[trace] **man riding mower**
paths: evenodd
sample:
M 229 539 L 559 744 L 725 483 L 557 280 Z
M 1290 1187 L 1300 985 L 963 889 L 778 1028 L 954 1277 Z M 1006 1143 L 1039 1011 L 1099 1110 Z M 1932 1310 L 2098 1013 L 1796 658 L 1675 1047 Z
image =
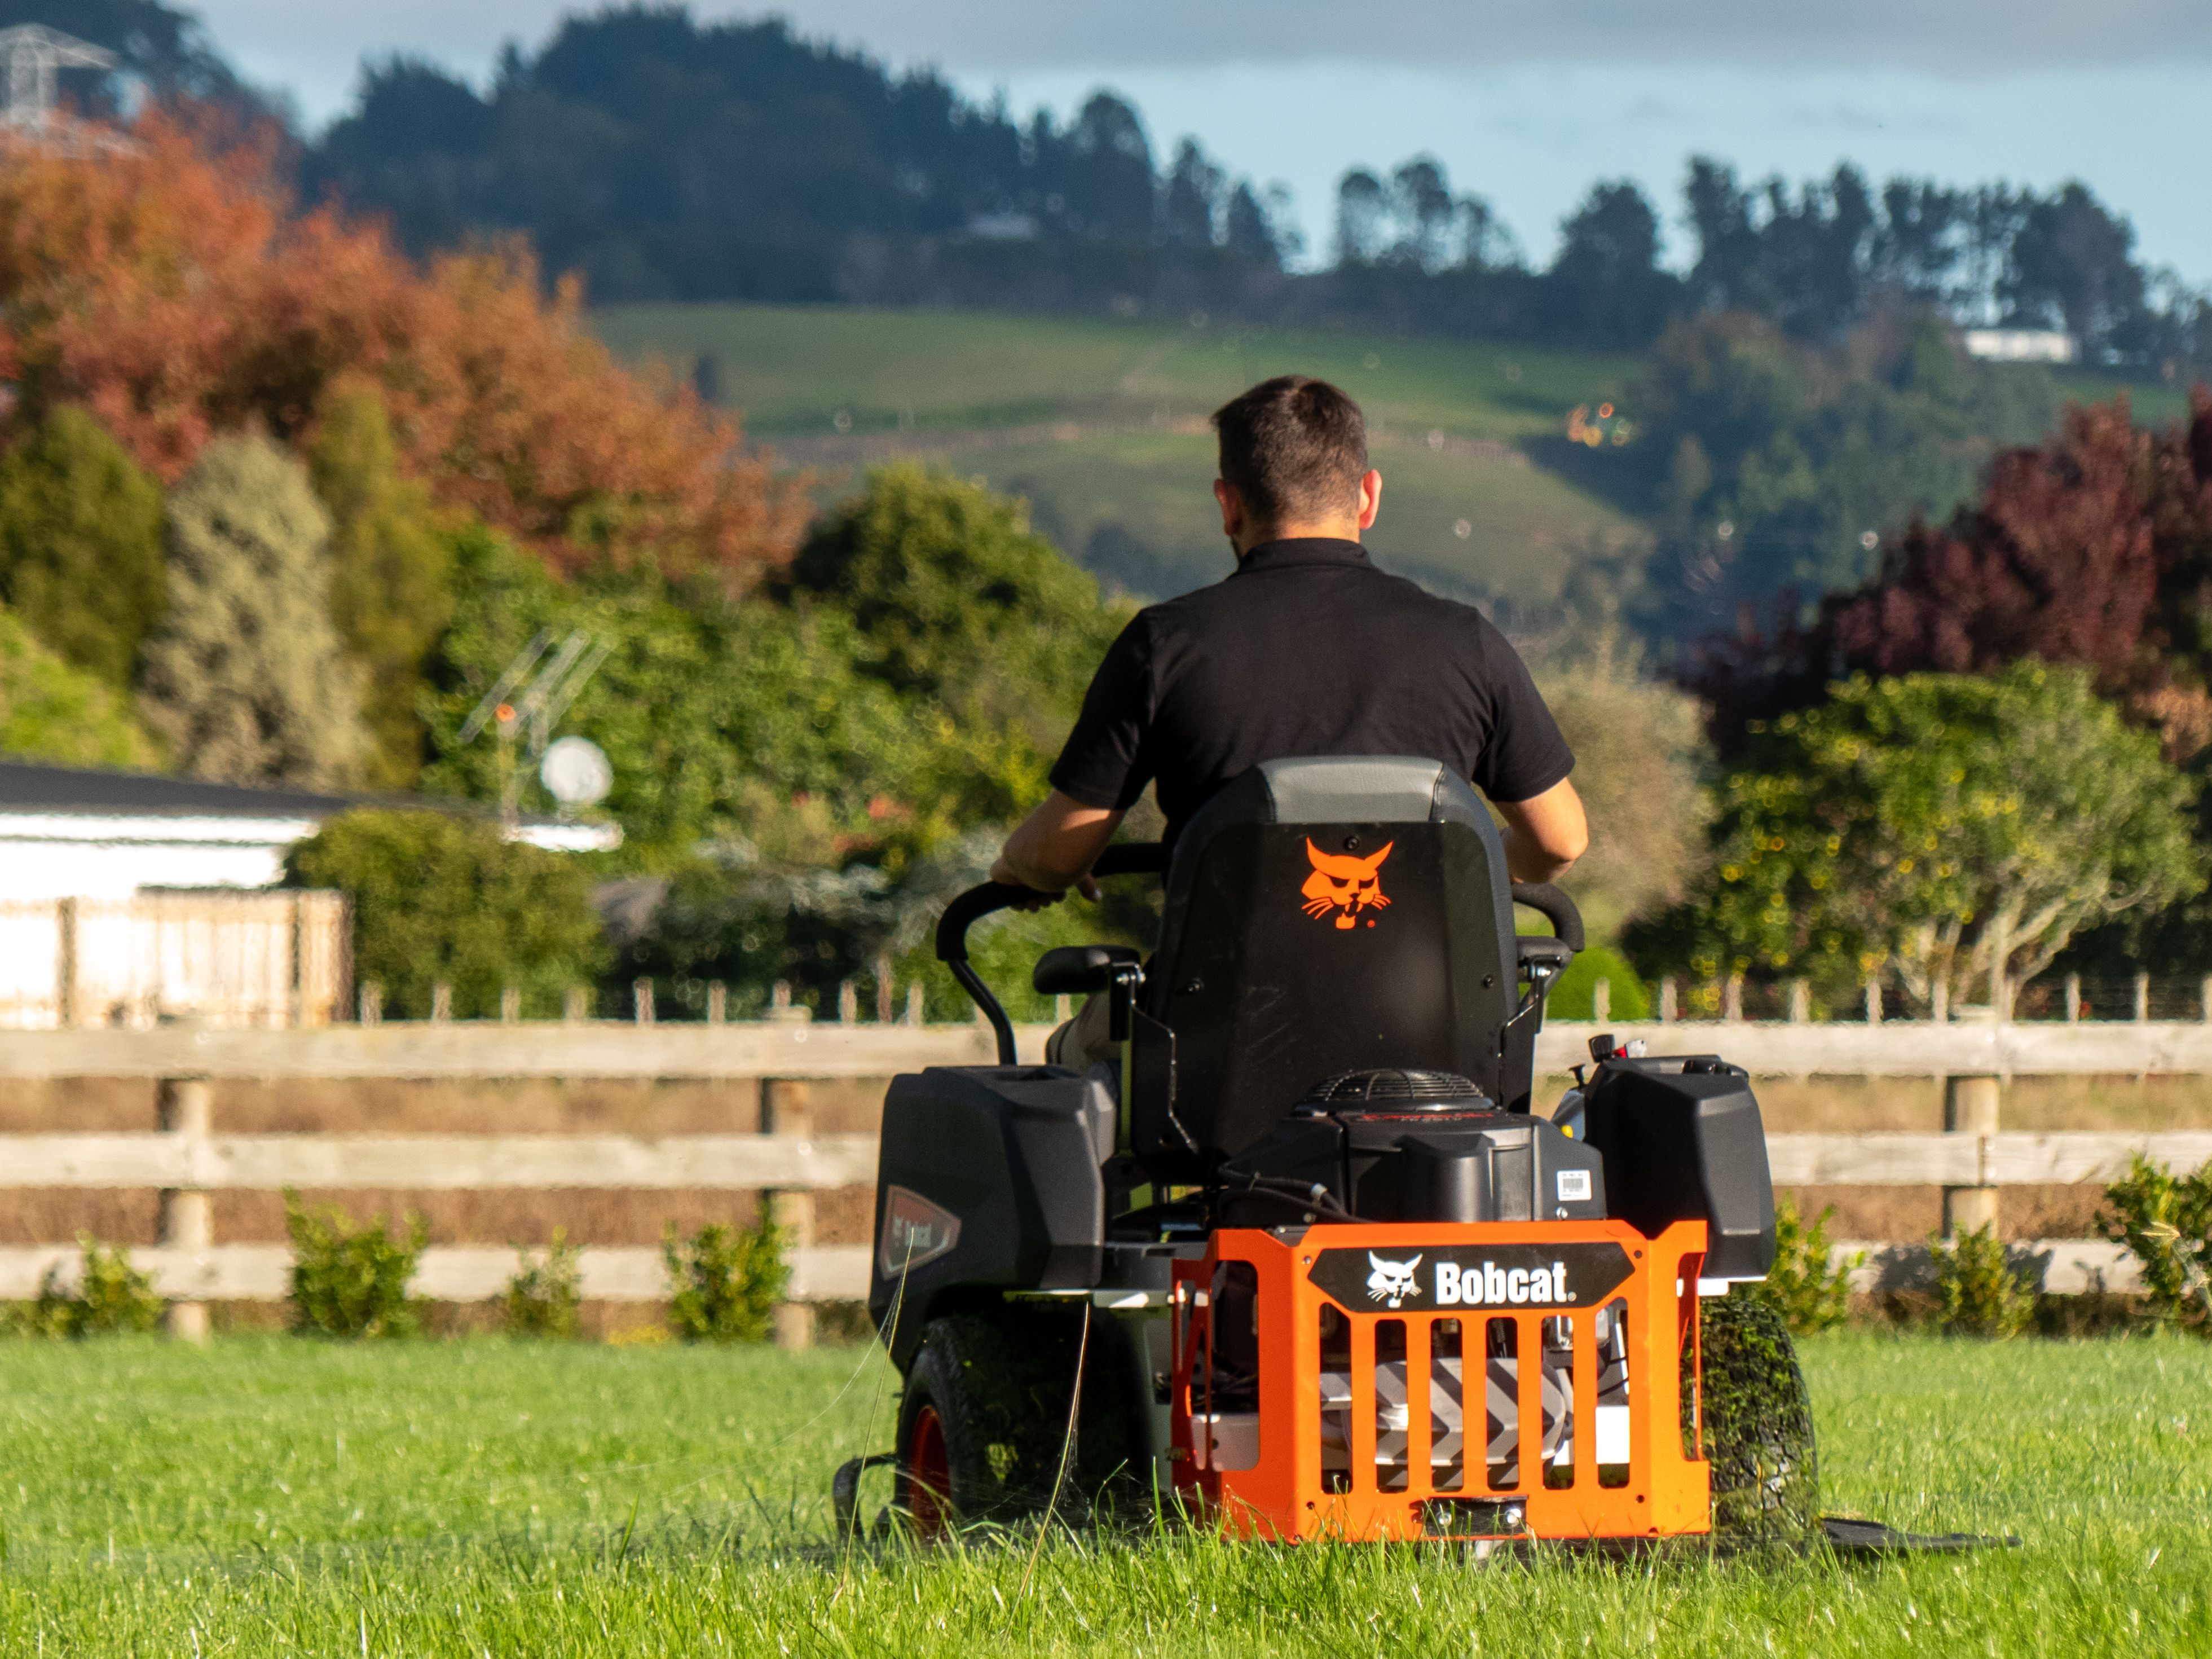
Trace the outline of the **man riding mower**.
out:
M 1776 1237 L 1760 1114 L 1743 1072 L 1717 1059 L 1603 1053 L 1550 1118 L 1532 1112 L 1534 1047 L 1547 987 L 1583 942 L 1579 915 L 1556 887 L 1509 884 L 1506 850 L 1487 808 L 1452 768 L 1432 759 L 1358 756 L 1273 760 L 1245 771 L 1188 820 L 1173 846 L 1112 846 L 1094 865 L 1097 877 L 1164 876 L 1158 948 L 1060 947 L 1036 964 L 1036 990 L 1101 998 L 1113 1054 L 1088 1066 L 1018 1065 L 1011 1024 L 966 957 L 970 923 L 1035 896 L 1002 883 L 963 893 L 944 914 L 937 949 L 997 1030 L 998 1065 L 931 1069 L 893 1081 L 882 1127 L 870 1310 L 905 1384 L 896 1426 L 896 1505 L 921 1534 L 1046 1511 L 1101 1516 L 1171 1502 L 1233 1534 L 1274 1540 L 1522 1538 L 1644 1540 L 1730 1525 L 1802 1527 L 1813 1520 L 1811 1423 L 1785 1330 L 1727 1287 L 1768 1272 Z M 1553 936 L 1516 936 L 1516 902 L 1549 918 Z M 841 1508 L 849 1512 L 858 1463 L 841 1474 Z

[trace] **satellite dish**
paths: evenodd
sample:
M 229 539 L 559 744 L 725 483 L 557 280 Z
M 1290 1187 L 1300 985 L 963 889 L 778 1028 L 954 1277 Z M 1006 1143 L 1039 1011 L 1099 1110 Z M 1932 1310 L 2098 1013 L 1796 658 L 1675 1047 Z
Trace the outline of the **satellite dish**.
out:
M 565 809 L 578 809 L 596 804 L 609 794 L 613 782 L 612 767 L 601 748 L 582 737 L 572 736 L 558 738 L 547 748 L 538 771 L 544 787 Z

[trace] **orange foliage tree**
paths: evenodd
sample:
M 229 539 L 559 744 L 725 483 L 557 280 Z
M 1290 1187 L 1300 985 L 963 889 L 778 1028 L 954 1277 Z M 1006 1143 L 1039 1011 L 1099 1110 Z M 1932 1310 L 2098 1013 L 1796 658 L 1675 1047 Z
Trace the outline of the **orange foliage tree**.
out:
M 564 280 L 548 300 L 533 259 L 520 244 L 447 256 L 418 270 L 380 228 L 325 206 L 301 214 L 276 181 L 270 143 L 218 134 L 173 111 L 142 117 L 124 147 L 73 154 L 19 139 L 0 140 L 0 376 L 15 386 L 15 421 L 33 421 L 58 404 L 86 405 L 149 471 L 173 482 L 215 434 L 257 424 L 295 447 L 311 435 L 328 392 L 342 384 L 373 383 L 386 399 L 402 466 L 447 505 L 514 533 L 560 568 L 599 556 L 714 573 L 734 586 L 789 556 L 807 516 L 803 495 L 741 447 L 737 425 L 679 386 L 657 386 L 623 368 L 582 326 L 580 288 Z

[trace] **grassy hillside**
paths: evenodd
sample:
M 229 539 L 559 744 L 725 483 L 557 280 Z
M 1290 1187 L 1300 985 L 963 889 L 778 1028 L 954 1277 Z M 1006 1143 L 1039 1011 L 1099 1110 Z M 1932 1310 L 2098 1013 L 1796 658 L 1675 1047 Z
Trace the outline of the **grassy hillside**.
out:
M 1176 592 L 1223 574 L 1229 561 L 1208 490 L 1214 465 L 1206 413 L 1247 385 L 1294 370 L 1334 380 L 1363 403 L 1386 484 L 1382 517 L 1370 543 L 1382 562 L 1448 589 L 1537 603 L 1554 597 L 1573 560 L 1593 550 L 1634 556 L 1647 538 L 1640 526 L 1589 492 L 1531 463 L 1523 445 L 1563 431 L 1570 410 L 1619 396 L 1636 362 L 1619 356 L 1225 327 L 1195 316 L 1183 325 L 905 312 L 740 306 L 647 306 L 605 310 L 597 325 L 617 350 L 686 373 L 706 356 L 720 399 L 744 411 L 749 431 L 817 476 L 825 498 L 851 488 L 856 470 L 902 453 L 926 456 L 1029 498 L 1038 526 L 1107 579 L 1140 594 Z
M 1610 401 L 1633 423 L 1634 356 L 1245 327 L 1193 315 L 1183 323 L 751 305 L 653 305 L 608 308 L 594 321 L 617 352 L 691 375 L 704 359 L 714 391 L 791 465 L 810 471 L 825 502 L 853 489 L 862 468 L 904 454 L 933 459 L 1029 499 L 1038 526 L 1106 580 L 1143 596 L 1176 592 L 1224 574 L 1229 559 L 1208 491 L 1214 462 L 1206 414 L 1255 380 L 1294 370 L 1334 380 L 1362 402 L 1385 488 L 1382 517 L 1369 543 L 1380 562 L 1447 591 L 1538 606 L 1556 598 L 1574 565 L 1595 556 L 1633 567 L 1650 542 L 1648 529 L 1606 498 L 1626 453 L 1564 443 L 1571 411 Z M 2060 373 L 2062 395 L 2087 401 L 2130 392 L 2139 420 L 2160 424 L 2186 412 L 2185 390 L 2162 381 L 2130 386 L 2106 370 Z

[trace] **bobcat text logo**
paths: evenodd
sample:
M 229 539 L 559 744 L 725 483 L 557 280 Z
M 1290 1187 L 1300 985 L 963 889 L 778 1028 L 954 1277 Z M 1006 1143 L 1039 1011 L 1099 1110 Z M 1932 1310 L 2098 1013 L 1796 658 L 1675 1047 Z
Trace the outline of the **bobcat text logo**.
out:
M 1419 1296 L 1419 1288 L 1415 1274 L 1423 1257 L 1419 1254 L 1405 1262 L 1389 1261 L 1370 1251 L 1367 1255 L 1372 1268 L 1366 1283 L 1370 1299 L 1387 1302 L 1388 1308 L 1397 1309 L 1404 1299 Z
M 1439 1305 L 1554 1304 L 1575 1300 L 1574 1293 L 1567 1289 L 1565 1263 L 1556 1261 L 1547 1267 L 1502 1269 L 1491 1261 L 1463 1267 L 1446 1261 L 1436 1264 L 1435 1301 Z
M 1335 928 L 1352 929 L 1361 911 L 1388 907 L 1391 901 L 1380 890 L 1378 870 L 1395 845 L 1394 841 L 1366 858 L 1322 853 L 1309 837 L 1306 845 L 1314 872 L 1301 889 L 1305 913 L 1317 919 L 1334 911 Z

